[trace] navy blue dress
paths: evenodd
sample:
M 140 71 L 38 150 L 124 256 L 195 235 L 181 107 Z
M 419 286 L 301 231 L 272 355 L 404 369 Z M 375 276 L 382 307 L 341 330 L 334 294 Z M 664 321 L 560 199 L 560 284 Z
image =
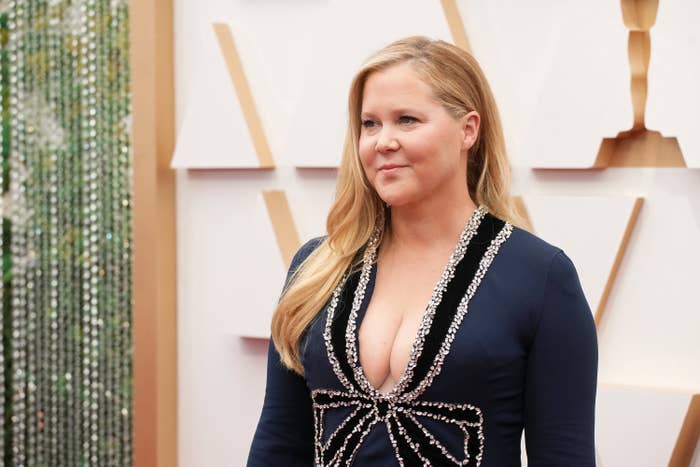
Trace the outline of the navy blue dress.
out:
M 525 231 L 497 219 L 479 208 L 470 220 L 432 297 L 413 347 L 406 372 L 388 396 L 378 393 L 367 381 L 359 364 L 358 331 L 372 294 L 376 275 L 376 245 L 365 248 L 363 270 L 348 273 L 325 307 L 312 322 L 300 346 L 304 377 L 284 368 L 272 343 L 269 348 L 267 383 L 263 409 L 249 455 L 248 466 L 320 466 L 341 465 L 374 466 L 412 465 L 505 467 L 520 466 L 521 435 L 524 429 L 529 467 L 595 467 L 594 420 L 597 371 L 597 341 L 594 323 L 574 266 L 565 253 Z M 295 256 L 290 271 L 294 270 L 323 239 L 314 239 L 306 243 Z

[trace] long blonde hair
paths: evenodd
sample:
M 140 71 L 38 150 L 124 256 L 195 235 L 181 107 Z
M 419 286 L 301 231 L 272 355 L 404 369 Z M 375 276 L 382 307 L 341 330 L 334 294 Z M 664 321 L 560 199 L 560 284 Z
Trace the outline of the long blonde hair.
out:
M 303 374 L 299 348 L 301 339 L 312 320 L 321 311 L 348 268 L 357 268 L 358 251 L 364 247 L 377 227 L 383 232 L 386 220 L 384 203 L 369 183 L 362 168 L 358 154 L 361 111 L 364 85 L 369 75 L 397 64 L 407 62 L 413 66 L 415 72 L 431 87 L 435 97 L 454 118 L 459 118 L 474 110 L 481 116 L 479 135 L 468 155 L 467 184 L 471 198 L 478 205 L 484 205 L 493 215 L 516 224 L 521 223 L 509 195 L 510 171 L 500 119 L 494 98 L 483 72 L 475 59 L 467 52 L 449 43 L 420 36 L 413 36 L 393 42 L 370 57 L 355 75 L 351 85 L 348 102 L 349 114 L 347 137 L 339 169 L 335 199 L 326 221 L 327 236 L 296 270 L 282 295 L 272 319 L 272 338 L 284 365 L 298 373 Z

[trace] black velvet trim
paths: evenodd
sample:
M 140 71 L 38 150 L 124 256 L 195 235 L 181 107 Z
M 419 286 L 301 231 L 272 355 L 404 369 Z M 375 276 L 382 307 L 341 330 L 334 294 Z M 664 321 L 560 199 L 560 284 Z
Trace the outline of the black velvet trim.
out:
M 404 466 L 409 467 L 423 467 L 423 463 L 407 442 L 404 436 L 400 434 L 396 421 L 392 418 L 388 418 L 388 429 L 390 429 L 394 439 L 396 442 L 396 448 L 404 463 Z
M 361 390 L 355 379 L 354 373 L 349 363 L 346 348 L 346 338 L 345 334 L 354 298 L 354 294 L 358 284 L 360 276 L 359 271 L 349 276 L 340 295 L 338 303 L 334 313 L 334 320 L 331 326 L 331 339 L 334 351 L 342 372 L 348 381 L 350 381 L 356 390 Z
M 328 447 L 324 452 L 324 461 L 331 461 L 338 451 L 346 443 L 346 448 L 339 458 L 343 461 L 337 465 L 344 465 L 354 450 L 359 440 L 362 433 L 372 420 L 372 416 L 358 425 L 360 420 L 371 412 L 372 408 L 362 408 L 356 412 L 353 416 L 347 418 L 343 427 L 338 430 Z
M 408 417 L 405 414 L 397 413 L 397 417 L 404 428 L 408 435 L 414 443 L 419 445 L 419 449 L 424 458 L 430 459 L 431 465 L 438 466 L 452 464 L 452 462 L 447 458 L 445 456 L 437 446 L 432 443 L 429 437 L 425 435 L 421 429 Z M 461 459 L 463 456 L 459 454 L 450 453 L 456 458 Z
M 422 352 L 418 358 L 413 377 L 407 386 L 404 392 L 409 392 L 415 389 L 420 382 L 425 378 L 446 336 L 457 310 L 459 303 L 465 294 L 477 271 L 481 260 L 488 247 L 504 226 L 505 222 L 487 213 L 482 220 L 475 235 L 471 239 L 464 256 L 455 269 L 454 276 L 447 286 L 441 301 L 437 307 L 430 331 L 426 338 Z

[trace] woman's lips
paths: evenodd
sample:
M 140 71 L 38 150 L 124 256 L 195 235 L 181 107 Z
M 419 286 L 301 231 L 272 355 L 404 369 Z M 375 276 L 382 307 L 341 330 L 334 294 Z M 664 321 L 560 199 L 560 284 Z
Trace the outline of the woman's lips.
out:
M 405 166 L 398 165 L 388 164 L 386 165 L 380 166 L 378 170 L 382 173 L 389 174 L 397 172 L 400 169 L 405 167 Z

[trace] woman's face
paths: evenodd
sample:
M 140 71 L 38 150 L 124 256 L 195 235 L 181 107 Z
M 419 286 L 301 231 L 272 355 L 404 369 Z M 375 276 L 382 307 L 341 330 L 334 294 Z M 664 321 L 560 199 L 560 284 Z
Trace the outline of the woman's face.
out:
M 453 118 L 441 104 L 436 101 L 430 88 L 415 72 L 409 63 L 403 63 L 370 74 L 365 82 L 361 112 L 361 128 L 359 142 L 359 153 L 362 166 L 368 179 L 383 201 L 395 207 L 414 205 L 433 198 L 439 200 L 468 199 L 468 191 L 466 183 L 467 151 L 473 144 L 478 133 L 479 117 L 476 112 L 471 112 L 459 119 Z

